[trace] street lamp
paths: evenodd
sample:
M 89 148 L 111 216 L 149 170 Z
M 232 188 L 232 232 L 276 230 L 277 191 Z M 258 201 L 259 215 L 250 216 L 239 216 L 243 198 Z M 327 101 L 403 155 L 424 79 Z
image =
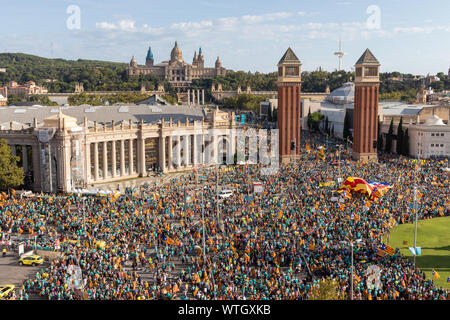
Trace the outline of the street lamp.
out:
M 351 300 L 353 300 L 353 291 L 354 284 L 353 286 L 354 278 L 354 265 L 353 250 L 355 242 L 358 245 L 365 245 L 365 244 L 361 239 L 357 239 L 354 241 L 347 242 L 345 241 L 341 241 L 342 244 L 349 244 L 351 248 Z

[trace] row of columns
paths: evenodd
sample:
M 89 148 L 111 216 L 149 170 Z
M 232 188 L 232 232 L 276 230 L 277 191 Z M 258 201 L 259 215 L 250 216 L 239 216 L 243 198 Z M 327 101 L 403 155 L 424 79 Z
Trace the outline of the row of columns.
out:
M 201 94 L 201 105 L 204 105 L 205 103 L 205 98 L 204 89 L 200 90 L 188 89 L 187 93 L 188 95 L 188 105 L 200 105 L 200 92 Z
M 159 166 L 164 171 L 170 171 L 185 167 L 194 167 L 199 164 L 212 163 L 211 159 L 217 158 L 219 154 L 218 136 L 210 136 L 209 143 L 205 139 L 205 135 L 201 134 L 190 134 L 188 135 L 172 135 L 160 138 L 159 153 Z M 166 162 L 166 138 L 167 140 L 167 165 Z M 234 153 L 234 148 L 231 150 L 227 150 L 227 152 Z M 206 151 L 211 151 L 211 154 L 210 154 Z M 210 144 L 212 147 L 208 148 Z M 183 150 L 183 156 L 181 154 Z
M 99 159 L 99 144 L 102 143 L 102 154 L 103 164 L 102 162 L 103 175 L 102 180 L 107 178 L 106 174 L 108 171 L 108 142 L 111 142 L 111 178 L 115 178 L 119 176 L 126 176 L 125 165 L 125 140 L 114 140 L 113 141 L 91 142 L 94 146 L 94 153 L 93 157 L 94 163 L 93 165 L 94 169 L 93 175 L 91 177 L 92 180 L 96 181 L 100 180 L 99 170 L 100 166 Z M 127 139 L 129 147 L 128 150 L 128 165 L 129 171 L 128 175 L 134 175 L 134 150 L 133 143 L 135 139 Z M 145 169 L 145 150 L 140 150 L 137 155 L 142 155 L 137 162 L 137 166 L 140 167 L 140 163 L 142 163 L 141 170 L 138 171 L 142 174 Z M 91 149 L 91 143 L 86 143 L 86 151 L 87 169 L 89 173 L 91 169 L 91 159 L 90 155 Z M 120 141 L 120 173 L 117 172 L 116 141 Z M 139 149 L 145 148 L 144 143 L 141 143 L 138 138 L 138 145 Z
M 95 182 L 106 179 L 128 176 L 133 176 L 137 174 L 144 176 L 146 174 L 145 139 L 138 137 L 124 140 L 120 140 L 111 141 L 110 154 L 107 147 L 110 141 L 106 141 L 86 143 L 86 166 L 90 182 Z M 206 142 L 205 135 L 201 133 L 196 134 L 159 136 L 158 154 L 159 156 L 158 162 L 160 169 L 165 172 L 187 167 L 194 167 L 199 164 L 212 163 L 211 159 L 216 159 L 219 154 L 219 139 L 217 135 L 210 136 Z M 128 141 L 129 146 L 128 153 L 128 162 L 129 172 L 125 172 L 125 141 Z M 91 175 L 91 144 L 93 144 L 93 172 Z M 120 155 L 119 160 L 116 156 L 117 147 L 116 142 L 120 141 Z M 111 164 L 111 175 L 107 177 L 108 167 L 108 160 Z M 102 164 L 100 160 L 99 144 L 102 144 Z M 136 162 L 137 168 L 134 168 L 134 153 L 136 152 Z M 103 175 L 101 178 L 99 173 L 100 165 L 103 170 Z M 134 140 L 137 140 L 137 151 L 133 146 Z M 120 171 L 117 170 L 117 160 L 120 161 Z M 228 153 L 233 153 L 235 149 L 231 147 L 231 150 L 227 150 Z

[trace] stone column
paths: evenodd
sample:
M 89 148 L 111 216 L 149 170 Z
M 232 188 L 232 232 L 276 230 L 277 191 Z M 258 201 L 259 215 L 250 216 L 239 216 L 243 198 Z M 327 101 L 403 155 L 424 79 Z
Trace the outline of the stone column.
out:
M 188 88 L 187 92 L 188 96 L 188 105 L 190 106 L 191 105 L 190 96 L 190 91 Z
M 201 90 L 197 89 L 197 104 L 200 105 L 200 91 Z
M 24 173 L 26 174 L 28 170 L 28 162 L 27 147 L 28 146 L 24 145 L 22 147 L 22 165 Z
M 133 139 L 129 139 L 129 173 L 130 175 L 133 174 L 134 169 L 133 164 Z
M 115 178 L 116 176 L 116 166 L 117 168 L 116 159 L 116 141 L 112 141 L 111 155 L 112 171 L 112 177 Z
M 162 136 L 160 136 L 159 141 L 159 166 L 161 170 L 161 171 L 165 172 L 166 171 L 165 160 L 165 143 L 166 137 Z
M 194 134 L 193 136 L 192 143 L 193 161 L 193 166 L 195 167 L 199 162 L 199 157 L 197 145 L 198 141 L 197 138 L 197 134 Z
M 85 143 L 84 147 L 85 151 L 85 159 L 86 169 L 85 167 L 86 178 L 85 183 L 89 183 L 92 179 L 93 178 L 91 175 L 91 167 L 90 148 L 90 143 L 86 142 Z
M 202 89 L 202 105 L 206 104 L 205 103 L 205 98 L 204 89 Z
M 125 168 L 125 149 L 124 140 L 120 140 L 120 164 L 121 176 L 125 176 L 126 175 Z
M 175 156 L 177 167 L 178 170 L 181 166 L 181 136 L 178 136 L 177 139 L 177 147 L 175 149 Z
M 191 104 L 195 105 L 195 98 L 196 100 L 195 94 L 195 90 L 192 90 L 192 101 L 193 103 Z
M 145 176 L 146 174 L 146 166 L 145 147 L 145 140 L 142 136 L 138 138 L 138 143 L 137 145 L 139 149 L 138 154 L 138 159 L 137 163 L 139 170 L 140 177 L 141 176 Z
M 11 145 L 10 148 L 11 146 L 11 154 L 14 156 L 16 156 L 16 150 L 15 145 Z
M 32 152 L 33 172 L 33 191 L 37 191 L 41 189 L 41 178 L 40 169 L 41 171 L 40 154 L 41 156 L 39 145 L 32 144 Z
M 106 179 L 107 177 L 108 167 L 108 163 L 107 146 L 107 142 L 105 141 L 101 142 L 103 143 L 103 179 Z
M 99 170 L 98 155 L 98 142 L 94 142 L 94 181 L 98 181 L 99 179 L 99 173 L 98 168 Z
M 184 138 L 184 153 L 183 151 L 184 159 L 184 163 L 185 167 L 188 167 L 190 163 L 190 152 L 189 145 L 190 135 L 185 135 Z
M 172 136 L 168 136 L 168 169 L 171 170 L 173 169 L 173 156 L 172 151 L 173 153 L 173 138 Z

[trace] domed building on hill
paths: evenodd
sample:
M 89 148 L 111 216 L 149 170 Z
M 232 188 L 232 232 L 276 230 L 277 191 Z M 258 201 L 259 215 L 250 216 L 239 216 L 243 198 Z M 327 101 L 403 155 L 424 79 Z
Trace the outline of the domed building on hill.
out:
M 183 60 L 183 54 L 176 40 L 170 55 L 170 60 L 163 61 L 158 64 L 154 64 L 154 57 L 150 46 L 147 53 L 145 66 L 139 66 L 133 56 L 126 70 L 129 77 L 132 76 L 151 74 L 168 81 L 174 86 L 178 93 L 186 92 L 191 86 L 192 80 L 197 79 L 203 79 L 212 78 L 221 75 L 226 75 L 227 71 L 223 66 L 218 56 L 214 67 L 208 68 L 204 66 L 204 58 L 201 47 L 198 53 L 196 51 L 191 65 Z

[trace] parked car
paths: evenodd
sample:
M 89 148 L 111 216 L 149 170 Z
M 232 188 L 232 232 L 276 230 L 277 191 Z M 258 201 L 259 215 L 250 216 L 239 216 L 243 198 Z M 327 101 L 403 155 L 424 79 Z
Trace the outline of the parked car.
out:
M 35 266 L 40 265 L 43 263 L 43 259 L 41 256 L 35 255 L 32 255 L 28 256 L 23 256 L 23 257 L 19 259 L 19 265 L 28 265 Z

